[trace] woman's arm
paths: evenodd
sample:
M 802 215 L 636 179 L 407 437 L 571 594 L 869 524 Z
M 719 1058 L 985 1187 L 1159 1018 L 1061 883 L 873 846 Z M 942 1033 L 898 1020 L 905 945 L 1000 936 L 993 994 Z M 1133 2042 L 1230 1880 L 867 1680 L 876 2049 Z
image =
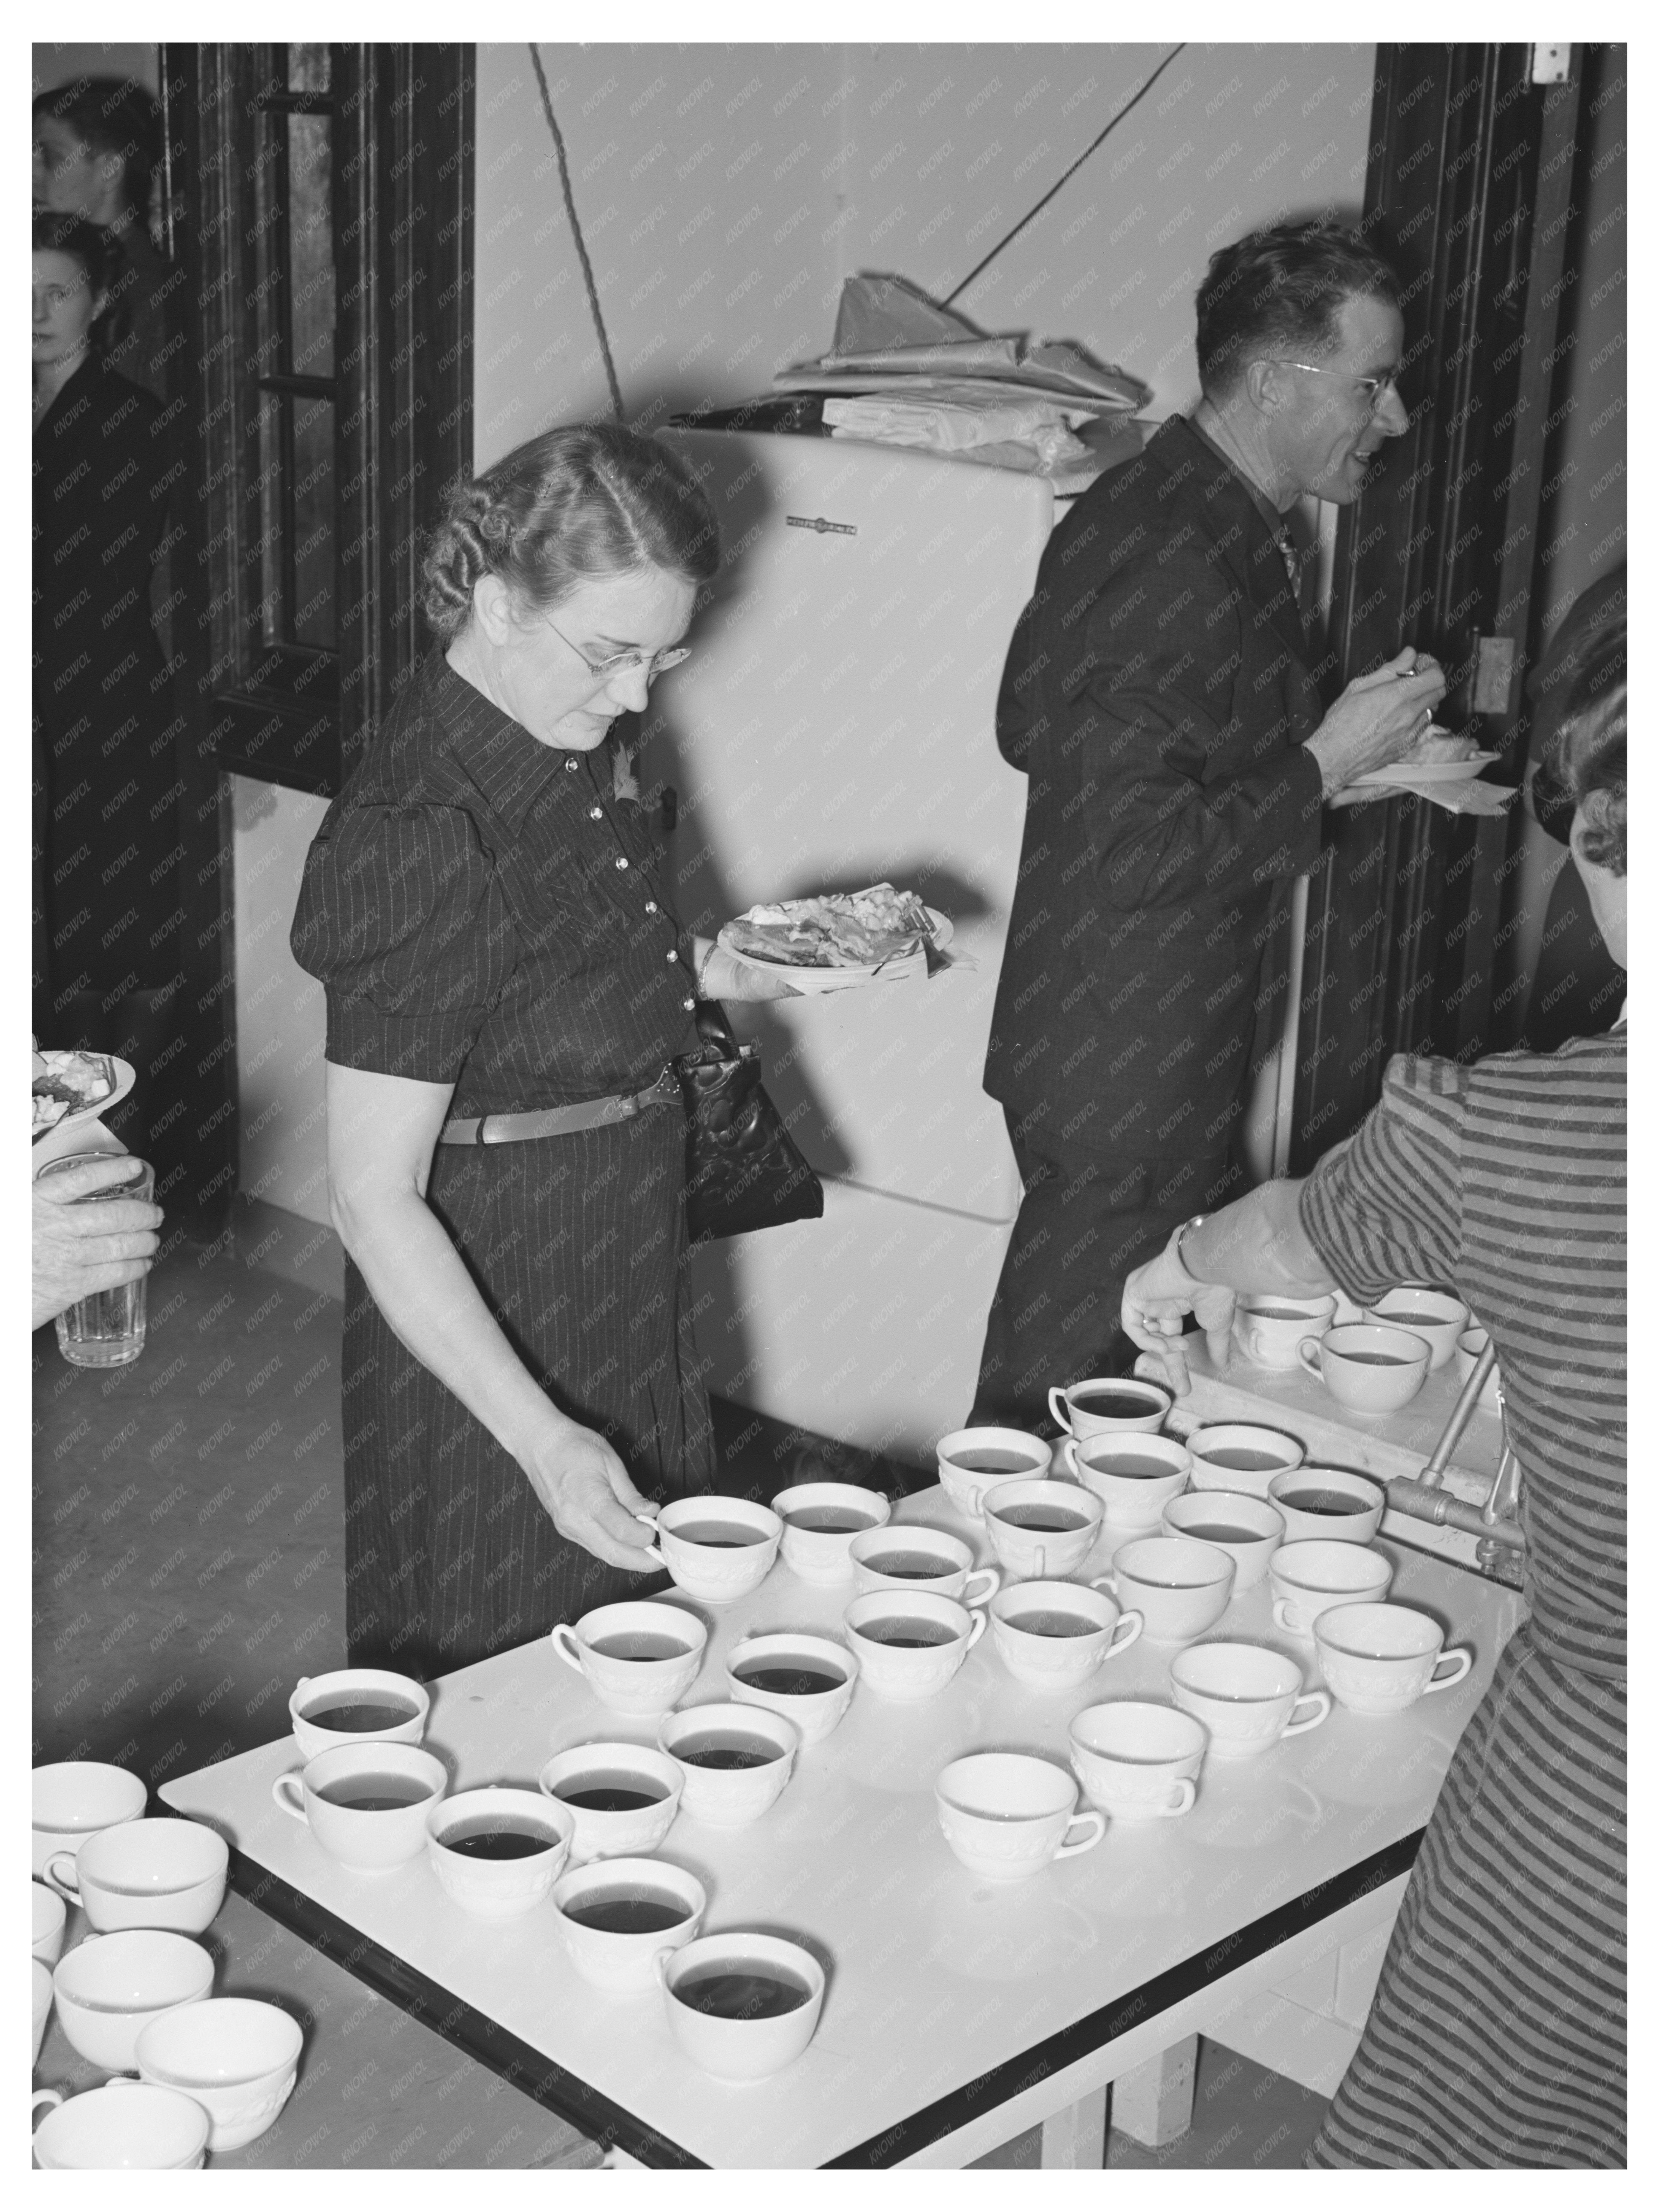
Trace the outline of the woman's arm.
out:
M 1243 1293 L 1312 1297 L 1340 1287 L 1301 1225 L 1299 1206 L 1301 1180 L 1270 1182 L 1185 1232 L 1176 1231 L 1161 1255 L 1133 1272 L 1125 1285 L 1121 1311 L 1122 1328 L 1136 1344 L 1160 1356 L 1178 1396 L 1189 1388 L 1185 1358 L 1180 1348 L 1182 1319 L 1191 1312 L 1205 1332 L 1210 1357 L 1218 1369 L 1227 1364 L 1231 1325 L 1237 1296 Z
M 640 1555 L 653 1540 L 633 1515 L 645 1504 L 610 1443 L 560 1412 L 516 1357 L 425 1197 L 434 1142 L 447 1115 L 454 1086 L 362 1072 L 329 1062 L 325 1064 L 330 1207 L 335 1226 L 383 1314 L 402 1342 L 477 1418 L 520 1465 L 561 1534 L 613 1565 L 654 1571 Z
M 714 939 L 694 934 L 694 972 L 696 988 L 701 997 L 738 1002 L 767 1000 L 803 995 L 781 975 L 775 979 L 739 962 Z

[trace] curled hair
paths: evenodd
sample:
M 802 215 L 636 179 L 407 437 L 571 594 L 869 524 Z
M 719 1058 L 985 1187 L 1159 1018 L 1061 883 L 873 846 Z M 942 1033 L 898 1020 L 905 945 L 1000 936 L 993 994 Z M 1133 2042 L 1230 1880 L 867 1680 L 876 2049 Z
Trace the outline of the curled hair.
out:
M 148 218 L 153 180 L 162 162 L 163 135 L 161 111 L 154 97 L 134 79 L 89 75 L 36 94 L 32 104 L 32 115 L 48 113 L 68 126 L 96 154 L 117 154 L 122 161 L 121 194 L 124 208 L 142 221 Z
M 1389 264 L 1352 230 L 1312 223 L 1268 228 L 1250 234 L 1213 254 L 1196 297 L 1198 360 L 1203 392 L 1212 399 L 1232 392 L 1249 361 L 1273 350 L 1331 352 L 1340 343 L 1339 319 L 1345 301 L 1356 296 L 1377 299 L 1396 308 L 1400 303 L 1398 281 Z
M 93 295 L 106 295 L 106 303 L 114 301 L 126 264 L 120 244 L 111 232 L 77 216 L 36 208 L 32 214 L 32 251 L 58 252 L 79 263 Z M 88 337 L 94 350 L 101 353 L 118 333 L 122 317 L 112 304 L 107 304 L 93 322 Z
M 1595 637 L 1573 683 L 1561 722 L 1540 764 L 1540 774 L 1570 798 L 1583 823 L 1579 842 L 1584 859 L 1623 878 L 1627 872 L 1626 622 L 1621 616 Z
M 422 564 L 422 604 L 430 627 L 447 643 L 471 618 L 473 588 L 484 574 L 498 575 L 520 608 L 551 611 L 586 580 L 660 570 L 698 586 L 712 579 L 719 567 L 719 532 L 714 510 L 685 462 L 657 439 L 608 422 L 552 429 L 514 449 L 476 480 L 454 487 L 427 543 Z

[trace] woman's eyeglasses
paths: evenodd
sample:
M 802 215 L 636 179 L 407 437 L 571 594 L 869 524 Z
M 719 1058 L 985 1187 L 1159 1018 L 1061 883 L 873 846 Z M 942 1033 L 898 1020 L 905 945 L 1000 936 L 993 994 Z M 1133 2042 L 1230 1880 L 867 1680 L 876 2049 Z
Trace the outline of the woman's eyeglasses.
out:
M 636 648 L 625 649 L 599 661 L 594 661 L 545 617 L 547 625 L 596 678 L 605 678 L 622 674 L 642 672 L 647 683 L 688 659 L 692 649 L 684 646 L 670 648 L 648 657 Z

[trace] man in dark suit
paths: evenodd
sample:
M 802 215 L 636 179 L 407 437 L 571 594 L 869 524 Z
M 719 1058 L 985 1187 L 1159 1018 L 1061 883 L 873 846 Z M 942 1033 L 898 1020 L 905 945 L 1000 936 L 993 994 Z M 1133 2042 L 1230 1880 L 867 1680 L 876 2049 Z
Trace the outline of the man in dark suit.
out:
M 1139 458 L 1097 481 L 1053 534 L 1012 641 L 998 700 L 998 744 L 1029 781 L 1024 841 L 983 1083 L 1003 1106 L 1025 1189 L 988 1322 L 974 1418 L 1030 1426 L 1046 1419 L 1048 1385 L 1127 1367 L 1134 1350 L 1116 1326 L 1124 1277 L 1185 1218 L 1218 1201 L 1239 1176 L 1228 1160 L 1248 1082 L 1264 952 L 1274 928 L 1274 892 L 1317 861 L 1322 807 L 1418 742 L 1445 686 L 1437 665 L 1407 650 L 1322 708 L 1296 592 L 1296 554 L 1282 520 L 1300 496 L 1351 503 L 1377 449 L 1408 425 L 1395 382 L 1404 340 L 1397 286 L 1389 265 L 1351 233 L 1311 227 L 1257 233 L 1215 255 L 1197 299 L 1200 406 L 1162 425 Z

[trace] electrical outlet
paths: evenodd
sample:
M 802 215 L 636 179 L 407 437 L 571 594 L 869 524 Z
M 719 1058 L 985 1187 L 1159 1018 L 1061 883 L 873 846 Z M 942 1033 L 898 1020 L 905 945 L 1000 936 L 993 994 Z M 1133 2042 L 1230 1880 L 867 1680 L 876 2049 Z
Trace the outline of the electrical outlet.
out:
M 1571 43 L 1535 44 L 1532 50 L 1531 82 L 1534 84 L 1550 84 L 1567 82 L 1570 73 Z
M 1472 712 L 1507 718 L 1513 712 L 1519 668 L 1516 641 L 1504 635 L 1480 636 L 1475 640 L 1476 656 L 1473 683 Z

